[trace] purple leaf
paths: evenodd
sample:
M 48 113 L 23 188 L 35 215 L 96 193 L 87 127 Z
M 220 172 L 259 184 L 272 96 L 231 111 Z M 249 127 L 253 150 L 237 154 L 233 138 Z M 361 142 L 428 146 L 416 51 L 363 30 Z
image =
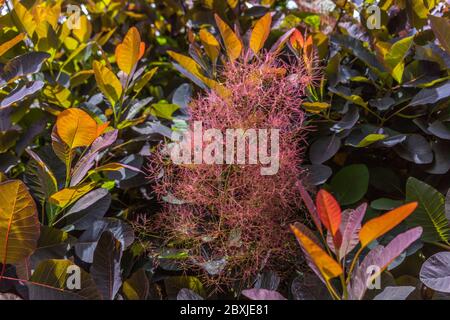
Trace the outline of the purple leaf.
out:
M 40 81 L 36 81 L 34 82 L 25 84 L 25 85 L 12 91 L 2 100 L 0 104 L 0 108 L 5 108 L 19 101 L 23 101 L 27 97 L 32 95 L 43 88 L 44 84 L 44 82 Z
M 309 194 L 301 183 L 298 183 L 297 185 L 299 189 L 302 199 L 305 204 L 316 226 L 320 231 L 321 229 L 321 223 L 316 208 L 312 199 Z
M 352 210 L 346 214 L 342 213 L 342 225 L 341 229 L 342 239 L 342 243 L 339 252 L 339 257 L 342 259 L 350 252 L 355 248 L 359 241 L 359 231 L 361 228 L 361 223 L 365 214 L 367 208 L 367 204 L 363 203 L 358 207 L 354 210 Z
M 248 289 L 242 291 L 242 294 L 248 298 L 252 300 L 288 300 L 281 295 L 281 294 L 276 291 L 274 291 L 263 289 Z
M 388 286 L 381 293 L 376 296 L 375 296 L 373 300 L 405 300 L 415 289 L 415 287 L 409 286 L 400 286 L 396 287 Z
M 111 232 L 105 231 L 101 236 L 96 247 L 93 258 L 93 263 L 90 269 L 91 275 L 98 289 L 104 300 L 113 300 L 122 285 L 120 261 L 122 256 L 122 247 L 120 241 L 116 240 Z
M 422 266 L 420 273 L 420 280 L 428 287 L 436 291 L 450 293 L 450 252 L 440 252 L 430 257 Z
M 344 259 L 346 255 L 354 249 L 359 242 L 359 231 L 361 227 L 361 223 L 366 211 L 367 205 L 366 203 L 362 203 L 358 208 L 354 209 L 347 209 L 342 212 L 342 219 L 340 227 L 340 231 L 342 236 L 342 243 L 339 249 L 339 256 L 340 260 Z M 329 232 L 327 235 L 327 243 L 330 249 L 334 252 L 336 252 L 334 246 L 333 240 Z
M 99 153 L 111 145 L 116 141 L 118 132 L 117 130 L 112 130 L 99 137 L 93 142 L 87 154 L 80 159 L 75 166 L 72 175 L 70 186 L 74 186 L 78 184 L 85 176 L 90 169 L 95 165 L 95 161 Z
M 373 274 L 369 271 L 374 270 L 370 267 L 378 267 L 380 272 L 384 271 L 388 266 L 394 260 L 415 241 L 420 238 L 422 231 L 422 227 L 416 227 L 398 235 L 385 247 L 381 245 L 377 246 L 368 253 L 359 266 L 354 272 L 349 286 L 349 298 L 353 300 L 361 300 L 363 297 L 367 289 L 367 284 L 372 283 L 372 280 L 379 276 L 381 274 Z
M 183 288 L 178 292 L 177 296 L 177 300 L 204 300 L 203 297 L 202 297 L 195 292 L 191 290 L 186 288 Z
M 291 28 L 291 29 L 281 36 L 271 48 L 269 52 L 272 53 L 277 53 L 282 49 L 285 44 L 289 39 L 292 34 L 296 29 L 295 28 Z

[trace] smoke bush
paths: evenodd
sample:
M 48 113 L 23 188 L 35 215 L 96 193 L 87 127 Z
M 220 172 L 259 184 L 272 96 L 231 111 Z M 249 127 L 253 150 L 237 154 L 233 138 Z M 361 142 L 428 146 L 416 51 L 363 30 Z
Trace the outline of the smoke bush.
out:
M 230 95 L 224 98 L 212 91 L 193 100 L 190 105 L 190 121 L 202 121 L 204 129 L 215 128 L 223 132 L 230 128 L 247 130 L 253 128 L 264 129 L 279 128 L 279 171 L 274 175 L 260 175 L 261 164 L 203 164 L 175 165 L 161 147 L 150 159 L 149 177 L 155 182 L 154 190 L 159 198 L 169 195 L 181 200 L 183 204 L 164 203 L 163 212 L 159 213 L 153 226 L 164 234 L 167 246 L 188 249 L 190 258 L 183 263 L 186 268 L 203 267 L 206 279 L 224 284 L 239 280 L 247 281 L 265 267 L 282 271 L 296 252 L 294 240 L 289 231 L 289 223 L 300 220 L 296 211 L 299 205 L 300 197 L 296 185 L 303 176 L 302 163 L 305 136 L 304 117 L 301 105 L 306 87 L 315 80 L 298 60 L 285 62 L 273 55 L 266 54 L 247 62 L 228 63 L 221 72 L 222 83 Z

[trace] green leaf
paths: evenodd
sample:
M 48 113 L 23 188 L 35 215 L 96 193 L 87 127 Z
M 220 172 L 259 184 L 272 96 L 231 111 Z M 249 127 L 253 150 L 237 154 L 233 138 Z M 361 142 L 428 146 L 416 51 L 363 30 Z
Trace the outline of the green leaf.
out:
M 168 120 L 172 120 L 173 118 L 172 116 L 174 112 L 178 110 L 179 106 L 175 104 L 163 103 L 157 103 L 152 105 L 151 110 L 151 114 L 159 118 L 163 118 Z
M 380 134 L 369 134 L 360 141 L 357 146 L 358 147 L 363 148 L 361 147 L 366 147 L 378 141 L 385 139 L 387 136 L 388 135 Z
M 332 179 L 330 185 L 331 189 L 335 195 L 339 202 L 343 206 L 352 204 L 362 199 L 362 198 L 366 193 L 368 188 L 369 180 L 369 172 L 365 164 L 353 164 L 345 167 L 338 172 Z
M 413 177 L 410 177 L 407 182 L 406 189 L 406 202 L 417 201 L 420 205 L 416 210 L 406 221 L 409 226 L 421 226 L 423 230 L 422 240 L 428 242 L 445 241 L 448 245 L 450 238 L 450 230 L 449 223 L 445 215 L 445 196 L 429 185 Z
M 402 39 L 394 43 L 390 49 L 386 54 L 384 58 L 384 62 L 389 69 L 392 76 L 397 82 L 402 83 L 403 74 L 405 66 L 404 59 L 412 45 L 414 37 L 410 36 Z

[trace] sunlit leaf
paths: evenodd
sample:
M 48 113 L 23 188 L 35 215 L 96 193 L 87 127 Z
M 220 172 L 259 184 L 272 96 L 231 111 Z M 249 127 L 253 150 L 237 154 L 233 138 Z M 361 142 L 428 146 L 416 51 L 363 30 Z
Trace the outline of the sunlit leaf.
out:
M 230 95 L 227 89 L 217 82 L 204 76 L 200 70 L 200 66 L 191 58 L 177 53 L 172 51 L 167 51 L 167 54 L 171 57 L 178 63 L 179 63 L 181 67 L 187 71 L 194 77 L 193 80 L 198 79 L 208 87 L 214 90 L 223 97 Z
M 297 51 L 299 52 L 303 49 L 304 45 L 304 38 L 300 31 L 297 29 L 295 29 L 291 36 L 289 40 L 292 47 L 293 48 Z
M 240 55 L 243 47 L 241 42 L 237 35 L 233 31 L 216 13 L 215 15 L 215 19 L 223 40 L 228 57 L 232 61 L 236 60 Z
M 384 58 L 384 62 L 389 69 L 393 78 L 398 82 L 402 84 L 402 80 L 405 64 L 404 59 L 406 55 L 411 47 L 413 43 L 414 37 L 410 36 L 402 39 L 394 43 L 388 51 Z
M 86 15 L 82 14 L 79 18 L 79 28 L 76 28 L 72 30 L 73 35 L 82 43 L 83 43 L 87 42 L 90 38 L 92 31 L 92 26 Z
M 99 62 L 95 60 L 93 64 L 95 77 L 98 86 L 101 91 L 108 100 L 113 107 L 119 100 L 122 95 L 122 86 L 119 80 L 113 72 Z
M 215 64 L 219 55 L 220 51 L 220 45 L 216 38 L 206 29 L 204 28 L 200 30 L 199 35 L 201 41 L 210 60 Z
M 67 146 L 71 149 L 89 146 L 97 137 L 97 123 L 91 116 L 81 109 L 75 108 L 70 108 L 60 113 L 57 118 L 56 123 L 56 127 L 58 135 Z
M 25 34 L 24 33 L 20 33 L 12 39 L 1 44 L 0 47 L 0 58 L 4 54 L 9 50 L 19 43 L 25 38 Z
M 32 14 L 27 9 L 19 0 L 14 0 L 12 1 L 13 5 L 13 13 L 16 17 L 18 21 L 20 24 L 21 31 L 25 31 L 30 37 L 32 37 L 37 26 Z
M 269 12 L 257 21 L 252 31 L 250 39 L 249 45 L 254 54 L 258 54 L 258 53 L 263 47 L 269 35 L 271 26 L 272 18 L 271 13 Z
M 96 287 L 94 282 L 89 274 L 69 260 L 47 260 L 40 263 L 34 272 L 27 285 L 29 287 L 30 299 L 33 300 L 96 300 L 101 299 L 100 295 Z M 80 289 L 69 289 L 67 285 L 69 282 L 69 276 L 72 280 L 75 272 L 80 272 Z
M 65 188 L 53 194 L 49 199 L 50 202 L 62 208 L 66 207 L 73 203 L 90 191 L 95 187 L 95 183 L 89 183 L 87 184 L 81 185 L 74 187 Z
M 291 229 L 294 233 L 299 243 L 303 249 L 307 252 L 318 269 L 322 275 L 327 281 L 340 275 L 343 273 L 342 267 L 319 246 L 297 227 L 291 224 Z
M 122 43 L 117 45 L 115 53 L 117 63 L 120 69 L 128 75 L 131 75 L 137 64 L 137 63 L 142 56 L 145 48 L 141 43 L 141 38 L 138 30 L 133 26 L 127 33 Z
M 3 265 L 17 263 L 31 255 L 36 248 L 40 232 L 37 208 L 24 183 L 19 180 L 9 180 L 4 182 L 0 183 L 0 260 Z
M 372 219 L 363 225 L 360 231 L 359 236 L 362 247 L 366 246 L 374 240 L 390 231 L 414 212 L 418 205 L 418 202 L 411 202 L 388 212 L 378 217 Z

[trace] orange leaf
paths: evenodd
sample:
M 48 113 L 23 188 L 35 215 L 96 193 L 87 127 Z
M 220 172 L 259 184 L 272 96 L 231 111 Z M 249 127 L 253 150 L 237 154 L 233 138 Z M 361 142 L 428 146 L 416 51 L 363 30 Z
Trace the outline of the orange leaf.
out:
M 361 229 L 359 233 L 359 237 L 362 247 L 364 247 L 374 240 L 383 235 L 395 227 L 405 219 L 411 214 L 412 214 L 417 207 L 418 203 L 416 202 L 412 202 L 397 208 L 367 222 Z
M 242 50 L 242 44 L 239 38 L 227 24 L 215 13 L 215 19 L 223 40 L 224 42 L 228 57 L 233 61 L 237 59 L 240 55 Z
M 255 26 L 251 34 L 249 45 L 255 55 L 262 49 L 269 35 L 272 21 L 272 17 L 270 12 L 266 14 L 256 22 Z
M 144 42 L 141 42 L 140 45 L 140 50 L 138 60 L 140 60 L 143 56 L 145 53 L 145 51 L 146 47 Z
M 76 108 L 70 108 L 60 113 L 57 118 L 56 123 L 56 130 L 58 135 L 65 144 L 71 149 L 89 146 L 97 137 L 97 124 L 95 120 L 83 110 Z
M 291 36 L 290 39 L 290 43 L 292 47 L 296 50 L 300 52 L 300 51 L 304 46 L 304 40 L 303 36 L 299 30 L 295 29 L 295 30 Z
M 325 190 L 321 189 L 318 193 L 316 199 L 316 205 L 319 216 L 326 229 L 330 231 L 334 238 L 339 230 L 341 222 L 341 209 L 335 198 L 331 194 Z
M 327 281 L 335 277 L 340 276 L 343 272 L 342 267 L 318 245 L 300 230 L 300 229 L 293 225 L 291 225 L 291 229 L 294 233 L 300 245 L 309 255 L 311 259 L 314 264 L 318 269 L 322 275 Z
M 141 57 L 143 53 L 143 47 L 146 48 L 142 44 L 140 34 L 136 27 L 132 27 L 127 33 L 122 43 L 117 45 L 115 53 L 117 63 L 119 67 L 122 71 L 128 75 L 132 73 L 137 63 Z
M 307 39 L 304 46 L 304 56 L 309 59 L 312 58 L 313 46 L 313 38 L 310 34 Z
M 0 56 L 1 56 L 16 45 L 20 42 L 25 38 L 25 33 L 21 33 L 17 35 L 17 36 L 10 40 L 0 45 Z
M 103 134 L 108 127 L 109 126 L 109 122 L 108 121 L 99 125 L 97 125 L 97 137 L 98 137 Z

